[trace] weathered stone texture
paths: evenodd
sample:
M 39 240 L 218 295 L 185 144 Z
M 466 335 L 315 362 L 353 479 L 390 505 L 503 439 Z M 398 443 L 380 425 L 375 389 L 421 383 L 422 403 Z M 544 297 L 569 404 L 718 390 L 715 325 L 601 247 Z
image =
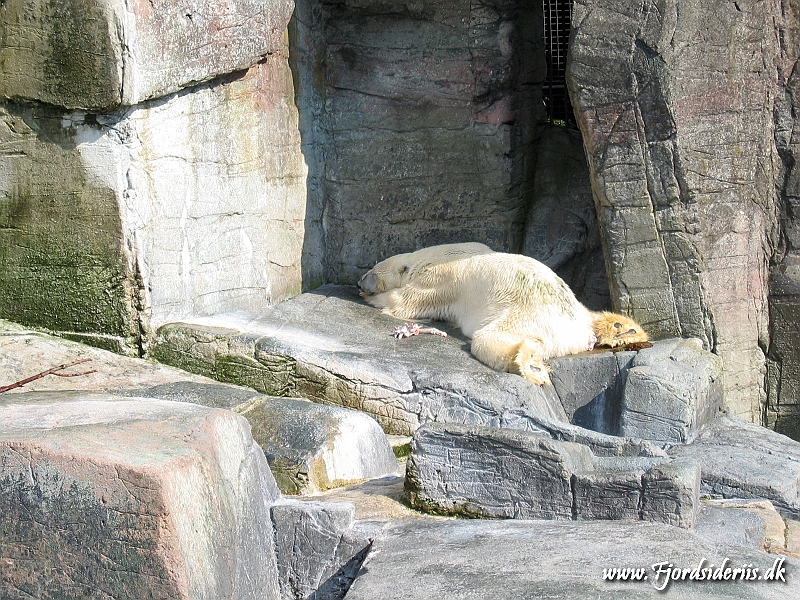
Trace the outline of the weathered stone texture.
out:
M 776 75 L 772 60 L 777 48 L 771 3 L 752 1 L 734 3 L 666 0 L 655 3 L 608 0 L 578 0 L 575 5 L 568 83 L 587 152 L 616 307 L 637 317 L 654 335 L 695 336 L 724 359 L 726 404 L 734 413 L 759 421 L 765 397 L 763 388 L 767 331 L 767 265 L 772 253 L 777 215 L 773 182 L 776 155 L 771 131 Z
M 368 479 L 397 475 L 399 471 L 397 461 L 386 436 L 376 421 L 366 414 L 338 407 L 326 406 L 299 399 L 259 397 L 235 409 L 251 423 L 253 436 L 265 452 L 272 471 L 282 492 L 290 494 L 307 494 Z
M 260 448 L 252 441 L 246 421 L 233 412 L 142 398 L 123 400 L 88 393 L 71 401 L 53 402 L 35 393 L 7 396 L 0 403 L 0 596 L 4 598 L 75 598 L 79 597 L 240 599 L 248 598 L 279 599 L 277 567 L 269 508 L 280 495 Z
M 407 498 L 412 506 L 430 512 L 484 517 L 532 519 L 536 518 L 571 519 L 573 515 L 571 476 L 578 470 L 591 469 L 591 454 L 585 446 L 554 441 L 549 435 L 506 429 L 430 423 L 420 428 L 412 441 L 412 451 L 407 465 L 406 482 Z
M 311 150 L 309 192 L 324 209 L 325 247 L 328 280 L 351 284 L 377 261 L 397 253 L 439 243 L 476 240 L 500 250 L 519 249 L 525 217 L 526 193 L 532 182 L 531 148 L 542 112 L 540 85 L 544 78 L 541 36 L 534 34 L 541 26 L 541 8 L 505 0 L 481 4 L 433 0 L 417 3 L 338 1 L 300 2 L 294 28 L 298 57 L 295 62 L 301 111 L 307 116 L 304 145 Z
M 621 351 L 619 352 L 594 352 L 590 354 L 575 355 L 560 357 L 551 361 L 552 368 L 551 379 L 554 388 L 564 408 L 568 420 L 575 425 L 610 435 L 620 435 L 620 416 L 627 370 L 632 359 L 637 355 L 633 352 Z
M 0 24 L 4 28 L 0 46 L 0 97 L 17 100 L 34 100 L 69 109 L 79 108 L 106 111 L 170 94 L 188 86 L 249 67 L 280 47 L 292 6 L 291 0 L 234 0 L 223 4 L 200 1 L 189 6 L 174 2 L 128 2 L 124 0 L 59 1 L 43 0 L 9 0 L 0 7 Z
M 592 519 L 647 520 L 667 523 L 691 529 L 697 514 L 700 485 L 700 466 L 692 459 L 672 461 L 662 457 L 596 457 L 586 445 L 558 441 L 546 434 L 475 425 L 471 426 L 428 423 L 418 429 L 412 441 L 406 476 L 406 497 L 411 505 L 422 510 L 440 514 L 525 519 Z
M 242 75 L 110 115 L 93 115 L 82 112 L 59 113 L 47 108 L 6 106 L 0 114 L 0 140 L 6 149 L 0 159 L 0 317 L 63 331 L 99 333 L 146 345 L 149 328 L 190 315 L 212 314 L 221 310 L 262 307 L 300 293 L 305 209 L 305 166 L 302 158 L 290 75 L 285 52 L 272 55 Z
M 410 435 L 422 421 L 433 419 L 496 423 L 518 419 L 521 424 L 535 415 L 547 419 L 564 420 L 563 410 L 551 390 L 532 385 L 518 376 L 496 372 L 468 355 L 462 347 L 467 340 L 453 331 L 451 337 L 423 336 L 395 341 L 391 330 L 399 321 L 365 304 L 357 295 L 355 287 L 325 286 L 279 305 L 260 314 L 223 315 L 186 324 L 174 323 L 160 329 L 152 354 L 160 361 L 224 380 L 248 384 L 269 395 L 306 397 L 319 402 L 358 409 L 374 416 L 388 432 Z
M 535 156 L 528 159 L 535 162 L 531 199 L 528 209 L 521 253 L 539 260 L 555 271 L 570 287 L 582 303 L 593 310 L 609 310 L 611 303 L 604 258 L 586 158 L 581 135 L 578 131 L 556 126 L 549 126 L 544 129 L 536 147 Z
M 693 440 L 702 426 L 713 421 L 719 414 L 723 405 L 722 382 L 722 362 L 718 357 L 703 350 L 698 339 L 682 340 L 665 340 L 639 352 L 632 359 L 627 370 L 621 404 L 619 434 L 668 443 L 687 443 Z
M 683 459 L 655 465 L 643 475 L 643 494 L 641 510 L 641 519 L 649 521 L 661 522 L 688 529 L 694 525 L 699 508 L 699 493 L 701 486 L 701 462 L 690 459 Z
M 73 143 L 60 137 L 61 146 L 47 141 L 61 133 L 75 132 L 71 124 L 44 109 L 0 107 L 0 143 L 5 150 L 0 156 L 0 316 L 25 324 L 72 332 L 103 334 L 129 340 L 137 334 L 132 270 L 127 259 L 118 197 L 113 188 L 92 184 Z
M 443 598 L 498 600 L 538 598 L 573 598 L 596 597 L 612 600 L 676 597 L 694 600 L 783 600 L 800 594 L 800 583 L 790 575 L 800 566 L 800 562 L 787 557 L 784 562 L 786 582 L 748 581 L 671 581 L 665 593 L 654 590 L 654 584 L 663 585 L 663 574 L 655 581 L 656 574 L 651 566 L 664 561 L 676 568 L 695 568 L 703 559 L 703 565 L 715 569 L 724 563 L 732 569 L 750 564 L 762 574 L 774 564 L 777 557 L 763 553 L 754 548 L 708 542 L 688 531 L 658 523 L 534 521 L 508 520 L 498 521 L 452 519 L 439 521 L 405 521 L 390 525 L 377 538 L 360 574 L 348 592 L 347 600 L 437 600 Z M 603 580 L 603 570 L 616 568 L 641 569 L 647 580 Z
M 646 439 L 660 443 L 685 443 L 692 440 L 703 425 L 712 421 L 718 414 L 723 404 L 721 360 L 715 355 L 702 349 L 699 339 L 668 339 L 656 341 L 652 347 L 640 351 L 600 352 L 562 357 L 552 360 L 551 381 L 571 423 L 607 434 Z
M 796 167 L 800 156 L 800 93 L 800 67 L 798 61 L 800 54 L 800 7 L 794 0 L 782 3 L 784 10 L 777 22 L 779 34 L 782 40 L 780 60 L 777 60 L 779 80 L 783 87 L 776 96 L 775 109 L 775 140 L 782 162 L 776 186 L 780 191 L 781 209 L 779 244 L 771 265 L 770 282 L 770 339 L 767 388 L 769 393 L 766 421 L 769 426 L 796 439 L 800 439 L 800 349 L 797 344 L 800 313 L 800 223 L 800 170 Z
M 640 516 L 642 497 L 642 478 L 645 471 L 641 468 L 621 471 L 587 470 L 575 474 L 573 485 L 575 512 L 575 518 L 582 520 L 609 519 L 614 520 L 639 520 Z
M 448 324 L 436 324 L 449 332 L 448 338 L 426 335 L 398 340 L 392 337 L 392 328 L 402 322 L 371 307 L 358 297 L 356 287 L 327 285 L 255 315 L 248 313 L 225 314 L 162 326 L 152 349 L 152 356 L 165 363 L 225 381 L 247 385 L 269 395 L 308 398 L 318 402 L 357 409 L 372 415 L 388 433 L 411 435 L 421 423 L 433 421 L 487 425 L 532 431 L 546 431 L 563 440 L 587 444 L 597 455 L 662 455 L 663 451 L 650 442 L 597 432 L 569 423 L 564 406 L 575 408 L 574 402 L 589 398 L 585 375 L 578 366 L 561 379 L 562 387 L 534 385 L 517 375 L 497 372 L 469 355 L 469 340 Z M 591 374 L 600 377 L 593 357 L 581 357 Z M 558 399 L 559 390 L 577 390 L 569 404 Z M 619 373 L 615 364 L 605 376 L 612 379 Z M 554 361 L 554 370 L 559 373 L 559 361 Z
M 698 461 L 702 468 L 702 490 L 706 493 L 719 494 L 726 498 L 769 499 L 781 513 L 796 519 L 800 513 L 800 443 L 782 435 L 737 418 L 722 416 L 713 423 L 706 426 L 694 442 L 690 444 L 677 444 L 669 450 L 670 455 Z
M 281 595 L 284 600 L 333 600 L 343 598 L 371 545 L 372 538 L 381 526 L 358 525 L 355 521 L 355 507 L 349 502 L 283 501 L 272 506 L 271 513 L 275 528 L 277 558 L 280 577 Z

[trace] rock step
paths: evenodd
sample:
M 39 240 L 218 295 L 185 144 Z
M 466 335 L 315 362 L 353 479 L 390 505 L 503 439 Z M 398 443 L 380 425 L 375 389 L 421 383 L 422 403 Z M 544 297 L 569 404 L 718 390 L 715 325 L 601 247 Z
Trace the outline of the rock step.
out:
M 738 418 L 725 415 L 703 428 L 700 434 L 692 444 L 673 446 L 669 451 L 670 456 L 699 461 L 702 467 L 702 492 L 729 498 L 768 499 L 787 518 L 800 519 L 800 443 L 781 434 Z
M 699 503 L 700 467 L 696 461 L 644 457 L 614 458 L 594 457 L 586 445 L 558 441 L 545 434 L 479 426 L 429 423 L 418 429 L 412 442 L 406 477 L 406 493 L 412 506 L 435 513 L 478 517 L 528 519 L 616 519 L 656 521 L 686 528 L 694 526 Z
M 0 321 L 0 386 L 22 380 L 49 368 L 79 360 L 90 360 L 63 373 L 93 372 L 77 377 L 45 377 L 0 395 L 0 402 L 14 402 L 19 395 L 34 392 L 49 394 L 49 401 L 63 400 L 80 392 L 103 391 L 116 396 L 153 398 L 237 410 L 249 420 L 254 437 L 266 453 L 272 470 L 282 491 L 293 494 L 307 494 L 367 479 L 396 475 L 398 466 L 387 438 L 375 420 L 365 414 L 339 407 L 324 406 L 301 399 L 266 397 L 250 389 L 222 383 L 170 367 L 117 354 L 28 330 Z

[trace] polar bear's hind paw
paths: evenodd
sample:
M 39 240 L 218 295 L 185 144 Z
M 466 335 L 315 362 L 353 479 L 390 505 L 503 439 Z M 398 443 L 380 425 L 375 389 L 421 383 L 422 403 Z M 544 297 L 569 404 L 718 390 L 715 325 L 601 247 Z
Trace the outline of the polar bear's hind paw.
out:
M 532 383 L 539 385 L 550 385 L 551 383 L 549 375 L 550 369 L 541 358 L 541 343 L 527 340 L 520 345 L 513 363 L 512 371 L 522 376 Z

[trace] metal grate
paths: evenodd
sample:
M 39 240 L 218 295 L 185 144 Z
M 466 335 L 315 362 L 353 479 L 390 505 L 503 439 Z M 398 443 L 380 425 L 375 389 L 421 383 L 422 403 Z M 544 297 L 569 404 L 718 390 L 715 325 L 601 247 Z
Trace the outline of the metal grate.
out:
M 572 128 L 577 128 L 566 86 L 565 73 L 572 12 L 572 0 L 543 0 L 544 24 L 544 42 L 546 51 L 547 71 L 547 77 L 543 91 L 548 122 Z

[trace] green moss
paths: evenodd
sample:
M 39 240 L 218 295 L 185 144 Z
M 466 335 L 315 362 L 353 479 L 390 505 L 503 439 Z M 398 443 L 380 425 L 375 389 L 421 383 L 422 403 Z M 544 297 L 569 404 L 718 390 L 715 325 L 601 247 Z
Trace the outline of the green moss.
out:
M 126 338 L 99 334 L 66 332 L 55 332 L 57 336 L 67 339 L 122 355 L 137 357 L 139 356 L 138 338 L 134 337 L 130 337 Z
M 132 301 L 126 288 L 126 262 L 121 246 L 121 224 L 113 192 L 81 185 L 75 190 L 41 189 L 48 179 L 42 179 L 42 186 L 33 185 L 26 191 L 20 190 L 8 197 L 0 197 L 0 317 L 30 326 L 80 333 L 98 333 L 127 339 L 134 333 Z M 58 173 L 39 173 L 57 179 Z
M 302 287 L 302 291 L 310 291 L 315 289 L 325 284 L 326 282 L 324 278 L 318 277 L 317 278 L 313 278 L 307 281 L 304 281 Z
M 212 377 L 220 381 L 249 387 L 267 395 L 278 396 L 286 396 L 287 383 L 284 378 L 277 376 L 284 369 L 280 369 L 277 374 L 254 360 L 243 356 L 221 355 L 217 357 L 216 363 L 212 371 Z
M 111 108 L 121 104 L 121 83 L 118 72 L 116 52 L 110 35 L 109 22 L 113 17 L 106 13 L 102 3 L 85 2 L 81 0 L 63 0 L 46 4 L 48 13 L 45 17 L 50 35 L 48 39 L 50 54 L 44 66 L 44 85 L 46 89 L 43 100 L 70 108 Z
M 398 460 L 407 459 L 410 454 L 410 444 L 404 444 L 400 445 L 396 445 L 391 447 L 395 455 Z

